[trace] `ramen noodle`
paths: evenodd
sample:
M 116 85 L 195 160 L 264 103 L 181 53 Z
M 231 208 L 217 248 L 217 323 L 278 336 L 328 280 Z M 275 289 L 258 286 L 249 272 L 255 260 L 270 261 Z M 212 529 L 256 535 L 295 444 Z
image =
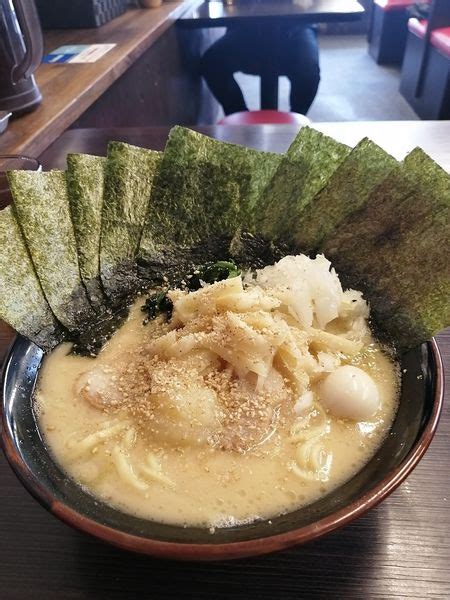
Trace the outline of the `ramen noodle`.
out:
M 170 318 L 161 315 L 143 325 L 142 300 L 136 302 L 126 323 L 118 330 L 95 359 L 72 355 L 68 344 L 62 344 L 45 359 L 35 398 L 36 414 L 45 441 L 60 466 L 89 493 L 120 510 L 148 519 L 173 524 L 214 528 L 274 517 L 311 503 L 351 478 L 375 453 L 393 422 L 398 397 L 398 370 L 394 361 L 373 337 L 367 323 L 369 309 L 360 292 L 343 289 L 329 262 L 322 255 L 312 259 L 302 255 L 286 257 L 270 267 L 202 286 L 196 291 L 175 288 L 166 293 L 172 307 Z

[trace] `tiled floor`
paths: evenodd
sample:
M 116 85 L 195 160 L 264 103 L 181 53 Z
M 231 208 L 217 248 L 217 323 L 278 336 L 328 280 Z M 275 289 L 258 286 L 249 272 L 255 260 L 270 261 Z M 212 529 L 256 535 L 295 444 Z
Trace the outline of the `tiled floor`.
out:
M 378 66 L 368 54 L 366 36 L 355 35 L 351 36 L 320 36 L 321 81 L 318 93 L 308 115 L 314 121 L 394 120 L 417 120 L 417 116 L 400 94 L 398 90 L 400 73 L 399 68 Z M 235 76 L 243 90 L 249 109 L 259 109 L 259 78 L 239 73 Z M 279 81 L 279 110 L 289 110 L 289 81 L 283 77 Z

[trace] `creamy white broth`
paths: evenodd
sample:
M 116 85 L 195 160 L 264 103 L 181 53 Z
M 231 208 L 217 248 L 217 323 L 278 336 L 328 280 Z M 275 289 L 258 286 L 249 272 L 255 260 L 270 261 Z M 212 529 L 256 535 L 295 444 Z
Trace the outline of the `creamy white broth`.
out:
M 195 433 L 195 440 L 167 438 L 139 413 L 130 412 L 125 405 L 95 407 L 80 396 L 80 377 L 94 368 L 109 371 L 124 363 L 139 364 L 150 341 L 167 330 L 161 318 L 144 326 L 140 300 L 134 306 L 127 321 L 115 334 L 96 359 L 70 355 L 70 345 L 63 344 L 46 357 L 40 375 L 35 401 L 39 426 L 46 443 L 56 460 L 68 474 L 93 495 L 122 510 L 144 518 L 172 524 L 211 527 L 225 526 L 279 515 L 309 504 L 349 479 L 371 458 L 389 430 L 396 411 L 398 392 L 398 369 L 366 331 L 363 350 L 353 357 L 342 358 L 342 364 L 353 364 L 364 370 L 375 382 L 380 398 L 378 411 L 362 423 L 338 418 L 323 410 L 316 415 L 318 421 L 325 415 L 326 431 L 321 437 L 319 451 L 327 454 L 324 477 L 298 471 L 299 449 L 304 444 L 293 441 L 292 427 L 300 418 L 293 408 L 295 396 L 283 397 L 255 445 L 242 449 L 220 443 L 207 443 Z M 79 452 L 79 443 L 102 430 L 116 431 L 109 438 L 99 439 L 85 451 Z M 130 481 L 121 477 L 117 462 L 120 447 L 120 461 L 123 457 L 137 479 Z M 323 376 L 318 376 L 309 387 L 317 395 Z

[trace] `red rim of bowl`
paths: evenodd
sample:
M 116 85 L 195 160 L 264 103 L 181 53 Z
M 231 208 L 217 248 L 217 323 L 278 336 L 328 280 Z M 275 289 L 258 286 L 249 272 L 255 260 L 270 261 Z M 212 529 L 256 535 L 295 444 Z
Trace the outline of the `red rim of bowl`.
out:
M 379 483 L 358 499 L 347 506 L 312 524 L 280 534 L 245 541 L 216 544 L 202 544 L 175 542 L 166 542 L 132 535 L 98 523 L 88 518 L 55 499 L 28 468 L 19 455 L 5 425 L 5 416 L 2 410 L 2 439 L 4 452 L 11 466 L 24 486 L 41 504 L 62 521 L 76 529 L 82 531 L 122 549 L 161 558 L 184 560 L 214 560 L 235 559 L 266 554 L 317 539 L 351 522 L 378 504 L 396 489 L 415 468 L 431 443 L 438 424 L 443 404 L 444 386 L 442 359 L 436 342 L 433 338 L 429 343 L 436 366 L 436 378 L 432 412 L 421 435 L 404 460 Z

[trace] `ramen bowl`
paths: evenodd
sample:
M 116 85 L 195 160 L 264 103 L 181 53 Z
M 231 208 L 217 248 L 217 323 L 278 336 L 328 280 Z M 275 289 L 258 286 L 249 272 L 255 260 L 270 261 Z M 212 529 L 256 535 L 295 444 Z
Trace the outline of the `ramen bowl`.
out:
M 23 484 L 38 501 L 58 518 L 77 529 L 124 549 L 159 557 L 188 560 L 209 560 L 238 558 L 263 554 L 311 541 L 349 523 L 385 499 L 411 472 L 419 462 L 431 442 L 437 426 L 442 406 L 443 394 L 443 371 L 441 358 L 435 340 L 425 343 L 404 355 L 401 360 L 402 384 L 398 411 L 389 433 L 378 451 L 364 467 L 347 482 L 313 503 L 288 514 L 235 527 L 219 528 L 213 533 L 206 529 L 168 525 L 139 518 L 115 509 L 89 494 L 78 484 L 67 476 L 54 460 L 45 445 L 38 429 L 33 409 L 33 394 L 43 357 L 42 350 L 19 335 L 15 341 L 4 364 L 1 386 L 2 392 L 2 442 L 7 459 Z

